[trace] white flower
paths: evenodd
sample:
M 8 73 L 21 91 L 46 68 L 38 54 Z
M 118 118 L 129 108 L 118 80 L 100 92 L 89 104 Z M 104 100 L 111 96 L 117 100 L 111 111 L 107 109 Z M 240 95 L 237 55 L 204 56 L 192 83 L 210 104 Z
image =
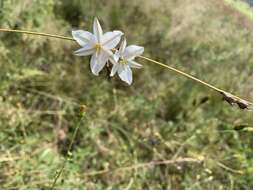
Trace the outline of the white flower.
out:
M 75 55 L 80 56 L 85 56 L 92 55 L 90 63 L 91 70 L 94 75 L 98 75 L 101 70 L 102 70 L 109 58 L 109 57 L 113 55 L 112 51 L 111 50 L 117 46 L 120 41 L 121 37 L 124 34 L 120 31 L 116 31 L 103 33 L 102 29 L 99 22 L 97 18 L 94 19 L 93 28 L 93 34 L 87 31 L 80 30 L 72 31 L 72 35 L 79 45 L 83 47 L 76 51 L 75 50 Z
M 133 79 L 132 78 L 132 72 L 131 67 L 134 68 L 140 68 L 143 66 L 138 63 L 134 61 L 135 57 L 139 56 L 140 55 L 144 52 L 144 47 L 133 45 L 126 47 L 126 39 L 124 39 L 120 46 L 120 49 L 116 51 L 112 59 L 111 57 L 110 60 L 113 64 L 113 65 L 110 76 L 114 76 L 116 73 L 117 72 L 120 78 L 124 81 L 130 85 L 131 85 Z

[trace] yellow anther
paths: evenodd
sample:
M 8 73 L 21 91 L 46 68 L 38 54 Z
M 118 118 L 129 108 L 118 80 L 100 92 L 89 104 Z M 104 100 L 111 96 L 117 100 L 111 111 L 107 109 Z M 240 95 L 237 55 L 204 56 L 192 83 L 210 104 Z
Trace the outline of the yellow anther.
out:
M 98 51 L 100 51 L 102 47 L 101 44 L 97 43 L 96 45 L 95 43 L 95 49 Z
M 120 64 L 126 64 L 127 62 L 124 58 L 120 58 L 118 62 Z

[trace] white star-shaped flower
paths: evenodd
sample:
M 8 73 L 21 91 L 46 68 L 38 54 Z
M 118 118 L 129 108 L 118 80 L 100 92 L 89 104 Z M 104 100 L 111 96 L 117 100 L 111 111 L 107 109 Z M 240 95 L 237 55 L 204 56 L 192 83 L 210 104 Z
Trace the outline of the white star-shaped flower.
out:
M 126 44 L 126 39 L 124 39 L 120 46 L 119 50 L 116 50 L 116 51 L 113 57 L 110 57 L 110 61 L 114 64 L 113 65 L 110 76 L 114 76 L 116 73 L 117 72 L 121 80 L 122 80 L 131 85 L 133 79 L 132 75 L 132 71 L 131 68 L 140 68 L 143 66 L 133 60 L 136 58 L 136 57 L 141 55 L 144 51 L 144 47 L 133 45 L 126 47 L 127 43 Z
M 117 46 L 120 41 L 121 37 L 124 34 L 120 31 L 116 31 L 103 33 L 103 31 L 99 22 L 97 18 L 94 19 L 93 28 L 93 34 L 87 31 L 80 30 L 72 31 L 72 35 L 73 37 L 82 48 L 81 48 L 73 53 L 78 56 L 85 56 L 92 55 L 90 62 L 90 66 L 91 70 L 94 75 L 98 75 L 99 73 L 103 68 L 108 60 L 110 56 L 114 55 L 113 54 L 111 50 Z

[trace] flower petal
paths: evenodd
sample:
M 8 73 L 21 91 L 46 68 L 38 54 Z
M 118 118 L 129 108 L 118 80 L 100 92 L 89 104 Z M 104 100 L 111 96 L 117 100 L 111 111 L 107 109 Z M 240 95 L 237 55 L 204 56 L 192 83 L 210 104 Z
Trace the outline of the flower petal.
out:
M 119 51 L 117 49 L 112 56 L 111 56 L 114 61 L 115 64 L 118 63 L 119 60 L 121 56 L 120 55 Z M 113 62 L 112 61 L 112 63 L 113 63 Z
M 133 68 L 139 68 L 137 69 L 142 68 L 142 65 L 134 61 L 128 61 L 129 66 Z
M 103 35 L 102 40 L 102 44 L 105 48 L 112 49 L 116 47 L 120 41 L 121 37 L 124 34 L 120 31 L 115 31 L 111 32 L 107 32 Z
M 75 55 L 80 56 L 85 56 L 90 55 L 96 52 L 95 51 L 95 50 L 93 46 L 89 44 L 86 45 L 82 48 L 81 48 L 74 52 Z
M 131 69 L 128 65 L 124 65 L 121 69 L 118 70 L 119 77 L 124 81 L 130 85 L 131 85 L 132 81 L 132 73 Z
M 113 65 L 110 75 L 111 77 L 115 75 L 115 74 L 118 70 L 119 69 L 119 65 L 117 64 L 113 64 Z
M 127 44 L 126 38 L 125 37 L 120 46 L 119 53 L 121 56 L 124 52 Z
M 93 28 L 93 32 L 95 36 L 98 43 L 102 43 L 101 42 L 103 35 L 103 31 L 99 22 L 97 18 L 94 19 Z
M 110 56 L 112 57 L 109 57 L 109 60 L 113 65 L 118 64 L 116 58 L 115 60 L 114 56 Z
M 94 53 L 92 57 L 90 63 L 90 67 L 93 74 L 97 76 L 101 70 L 102 70 L 109 58 L 108 54 L 106 52 L 102 51 L 101 50 L 98 54 Z
M 144 47 L 133 45 L 131 45 L 127 47 L 126 48 L 123 54 L 123 55 L 125 58 L 130 60 L 135 58 L 137 56 L 141 55 L 144 51 Z
M 77 42 L 80 46 L 84 46 L 90 43 L 94 43 L 95 39 L 94 41 L 94 35 L 91 33 L 87 31 L 81 30 L 74 30 L 76 31 L 72 31 L 72 35 L 73 37 Z
M 107 55 L 111 57 L 114 56 L 114 55 L 111 50 L 110 50 L 103 48 L 102 49 Z

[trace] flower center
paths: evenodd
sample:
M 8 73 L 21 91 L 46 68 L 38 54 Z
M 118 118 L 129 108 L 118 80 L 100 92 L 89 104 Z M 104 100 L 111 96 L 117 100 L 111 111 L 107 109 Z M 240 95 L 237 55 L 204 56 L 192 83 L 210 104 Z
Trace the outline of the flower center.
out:
M 122 58 L 119 58 L 119 59 L 118 63 L 121 64 L 126 64 L 127 63 L 126 59 Z
M 102 48 L 102 47 L 100 43 L 97 43 L 97 45 L 96 43 L 94 47 L 96 50 L 97 51 L 99 52 Z

